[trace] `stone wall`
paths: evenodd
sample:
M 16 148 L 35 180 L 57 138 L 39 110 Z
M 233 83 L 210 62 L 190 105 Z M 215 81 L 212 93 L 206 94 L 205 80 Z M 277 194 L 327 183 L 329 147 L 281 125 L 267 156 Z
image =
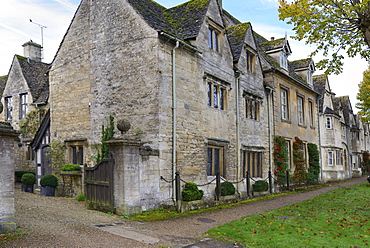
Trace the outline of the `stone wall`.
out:
M 9 231 L 14 231 L 16 227 L 14 220 L 14 168 L 15 164 L 14 159 L 14 148 L 15 144 L 14 139 L 20 134 L 11 127 L 9 123 L 0 122 L 0 234 Z

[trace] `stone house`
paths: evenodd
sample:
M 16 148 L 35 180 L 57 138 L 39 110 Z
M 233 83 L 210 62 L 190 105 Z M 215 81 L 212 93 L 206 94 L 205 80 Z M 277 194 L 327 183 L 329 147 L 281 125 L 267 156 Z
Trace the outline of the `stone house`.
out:
M 176 171 L 180 171 L 182 179 L 201 184 L 211 181 L 219 171 L 223 178 L 232 181 L 241 180 L 248 169 L 254 178 L 266 178 L 270 162 L 268 123 L 268 109 L 261 65 L 251 23 L 241 23 L 222 9 L 222 2 L 216 0 L 190 1 L 168 10 L 153 1 L 128 1 L 92 2 L 83 0 L 78 9 L 56 55 L 50 70 L 50 127 L 51 141 L 65 144 L 67 148 L 67 157 L 72 160 L 76 151 L 82 163 L 93 166 L 94 144 L 100 143 L 102 126 L 107 124 L 111 114 L 116 120 L 125 119 L 129 120 L 133 129 L 140 128 L 142 145 L 158 152 L 140 160 L 137 173 L 139 197 L 131 205 L 139 204 L 144 209 L 156 207 L 160 201 L 171 199 L 172 193 L 169 185 L 160 180 L 161 175 L 170 180 Z M 208 197 L 213 197 L 214 186 L 204 188 Z M 236 186 L 241 191 L 245 190 L 245 185 L 241 183 Z M 129 130 L 127 135 L 132 135 L 133 131 Z
M 273 136 L 283 136 L 287 142 L 288 160 L 288 167 L 292 173 L 296 169 L 293 160 L 293 145 L 296 138 L 302 140 L 304 147 L 305 167 L 308 168 L 308 153 L 307 144 L 311 143 L 319 145 L 318 133 L 319 135 L 317 114 L 318 110 L 317 101 L 319 94 L 313 87 L 313 73 L 316 71 L 314 63 L 311 58 L 294 61 L 289 61 L 288 58 L 292 52 L 286 37 L 278 39 L 272 38 L 268 40 L 257 34 L 256 35 L 261 51 L 259 56 L 264 59 L 262 65 L 266 83 L 270 89 L 271 106 L 271 118 L 273 130 Z
M 0 115 L 0 119 L 9 123 L 17 130 L 22 130 L 18 144 L 16 160 L 16 170 L 29 170 L 34 169 L 34 164 L 35 156 L 30 144 L 48 107 L 48 96 L 49 92 L 48 75 L 50 64 L 41 62 L 41 46 L 31 41 L 24 43 L 24 56 L 15 55 L 12 62 L 8 75 L 1 78 L 3 90 L 1 100 L 4 110 Z
M 349 178 L 350 174 L 349 160 L 349 154 L 351 154 L 351 148 L 348 146 L 347 125 L 344 118 L 342 102 L 339 99 L 341 98 L 336 98 L 330 87 L 328 79 L 326 75 L 319 75 L 314 77 L 314 83 L 315 89 L 322 95 L 319 99 L 319 118 L 320 128 L 319 126 L 320 134 L 321 157 L 322 173 L 322 181 L 338 180 Z

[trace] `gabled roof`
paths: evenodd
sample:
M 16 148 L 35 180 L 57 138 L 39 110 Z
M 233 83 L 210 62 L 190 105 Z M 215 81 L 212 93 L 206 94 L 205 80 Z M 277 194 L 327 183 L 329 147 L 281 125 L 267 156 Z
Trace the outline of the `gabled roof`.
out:
M 243 47 L 246 34 L 247 31 L 250 27 L 250 23 L 244 23 L 231 27 L 226 30 L 228 39 L 229 39 L 229 43 L 233 54 L 233 59 L 235 63 L 239 60 Z
M 304 69 L 309 67 L 313 62 L 314 61 L 310 58 L 306 58 L 306 59 L 297 60 L 290 62 L 290 63 L 294 70 Z
M 42 103 L 48 101 L 49 89 L 49 81 L 48 72 L 51 65 L 46 63 L 36 61 L 19 55 L 15 55 L 15 59 L 18 61 L 21 68 L 22 73 L 30 90 L 34 103 Z
M 128 1 L 150 26 L 159 31 L 163 31 L 185 40 L 196 38 L 199 32 L 201 24 L 202 24 L 206 14 L 210 0 L 192 0 L 175 7 L 168 9 L 151 0 L 128 0 Z
M 326 86 L 327 76 L 325 75 L 315 75 L 317 76 L 313 76 L 313 81 L 314 89 L 318 92 L 323 96 L 325 93 L 326 89 L 325 84 Z
M 4 75 L 6 76 L 0 76 L 0 98 L 1 98 L 7 82 L 8 76 L 9 75 Z
M 260 44 L 262 49 L 266 52 L 273 50 L 282 49 L 284 46 L 286 42 L 286 39 L 284 38 L 279 38 L 281 39 L 276 39 L 268 41 L 266 38 L 264 42 Z
M 349 127 L 353 126 L 354 123 L 351 123 L 351 119 L 350 116 L 354 114 L 353 113 L 352 106 L 351 105 L 349 96 L 342 96 L 334 98 L 339 100 L 337 101 L 340 101 L 342 106 L 344 118 L 346 125 L 351 126 Z

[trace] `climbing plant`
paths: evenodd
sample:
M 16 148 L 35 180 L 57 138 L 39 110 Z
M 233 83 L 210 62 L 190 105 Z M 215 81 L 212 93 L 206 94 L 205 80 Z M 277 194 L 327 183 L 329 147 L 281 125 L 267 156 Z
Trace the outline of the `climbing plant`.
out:
M 101 143 L 94 146 L 96 146 L 99 148 L 97 156 L 95 157 L 96 161 L 96 163 L 99 163 L 102 159 L 107 158 L 108 158 L 109 153 L 109 149 L 107 145 L 103 142 L 111 140 L 114 136 L 114 118 L 115 117 L 111 116 L 109 118 L 109 124 L 106 128 L 103 124 L 102 127 L 102 132 Z
M 274 174 L 276 179 L 276 183 L 281 186 L 285 185 L 286 179 L 286 172 L 288 168 L 288 163 L 287 165 L 288 159 L 288 153 L 286 143 L 287 145 L 287 143 L 284 137 L 280 136 L 275 136 L 274 143 L 274 157 L 275 169 Z
M 308 150 L 309 162 L 308 175 L 307 179 L 307 183 L 318 183 L 319 179 L 320 169 L 319 159 L 320 161 L 319 155 L 319 151 L 317 145 L 312 143 L 308 143 L 307 146 Z
M 34 137 L 40 125 L 42 119 L 45 113 L 45 110 L 41 109 L 37 109 L 37 110 L 30 111 L 26 116 L 26 117 L 20 124 L 20 130 L 23 135 L 27 137 Z
M 297 137 L 295 137 L 295 141 L 293 143 L 293 161 L 295 165 L 295 168 L 292 180 L 293 182 L 298 184 L 302 184 L 306 183 L 308 174 L 306 169 L 305 162 L 304 149 L 304 145 L 302 141 Z
M 370 153 L 366 151 L 364 152 L 363 153 L 363 160 L 362 164 L 363 170 L 365 173 L 368 172 L 370 172 Z
M 46 155 L 50 156 L 51 162 L 50 166 L 54 171 L 58 171 L 66 164 L 65 153 L 66 148 L 65 145 L 59 142 L 49 143 L 49 151 Z

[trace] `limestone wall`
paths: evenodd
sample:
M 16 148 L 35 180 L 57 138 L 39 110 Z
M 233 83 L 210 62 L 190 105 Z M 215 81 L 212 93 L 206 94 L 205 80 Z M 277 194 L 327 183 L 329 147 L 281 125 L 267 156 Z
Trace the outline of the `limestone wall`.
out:
M 15 144 L 14 139 L 18 134 L 8 123 L 0 122 L 0 234 L 9 231 L 14 231 L 16 227 L 14 220 L 14 164 L 15 166 L 14 157 L 14 148 Z

